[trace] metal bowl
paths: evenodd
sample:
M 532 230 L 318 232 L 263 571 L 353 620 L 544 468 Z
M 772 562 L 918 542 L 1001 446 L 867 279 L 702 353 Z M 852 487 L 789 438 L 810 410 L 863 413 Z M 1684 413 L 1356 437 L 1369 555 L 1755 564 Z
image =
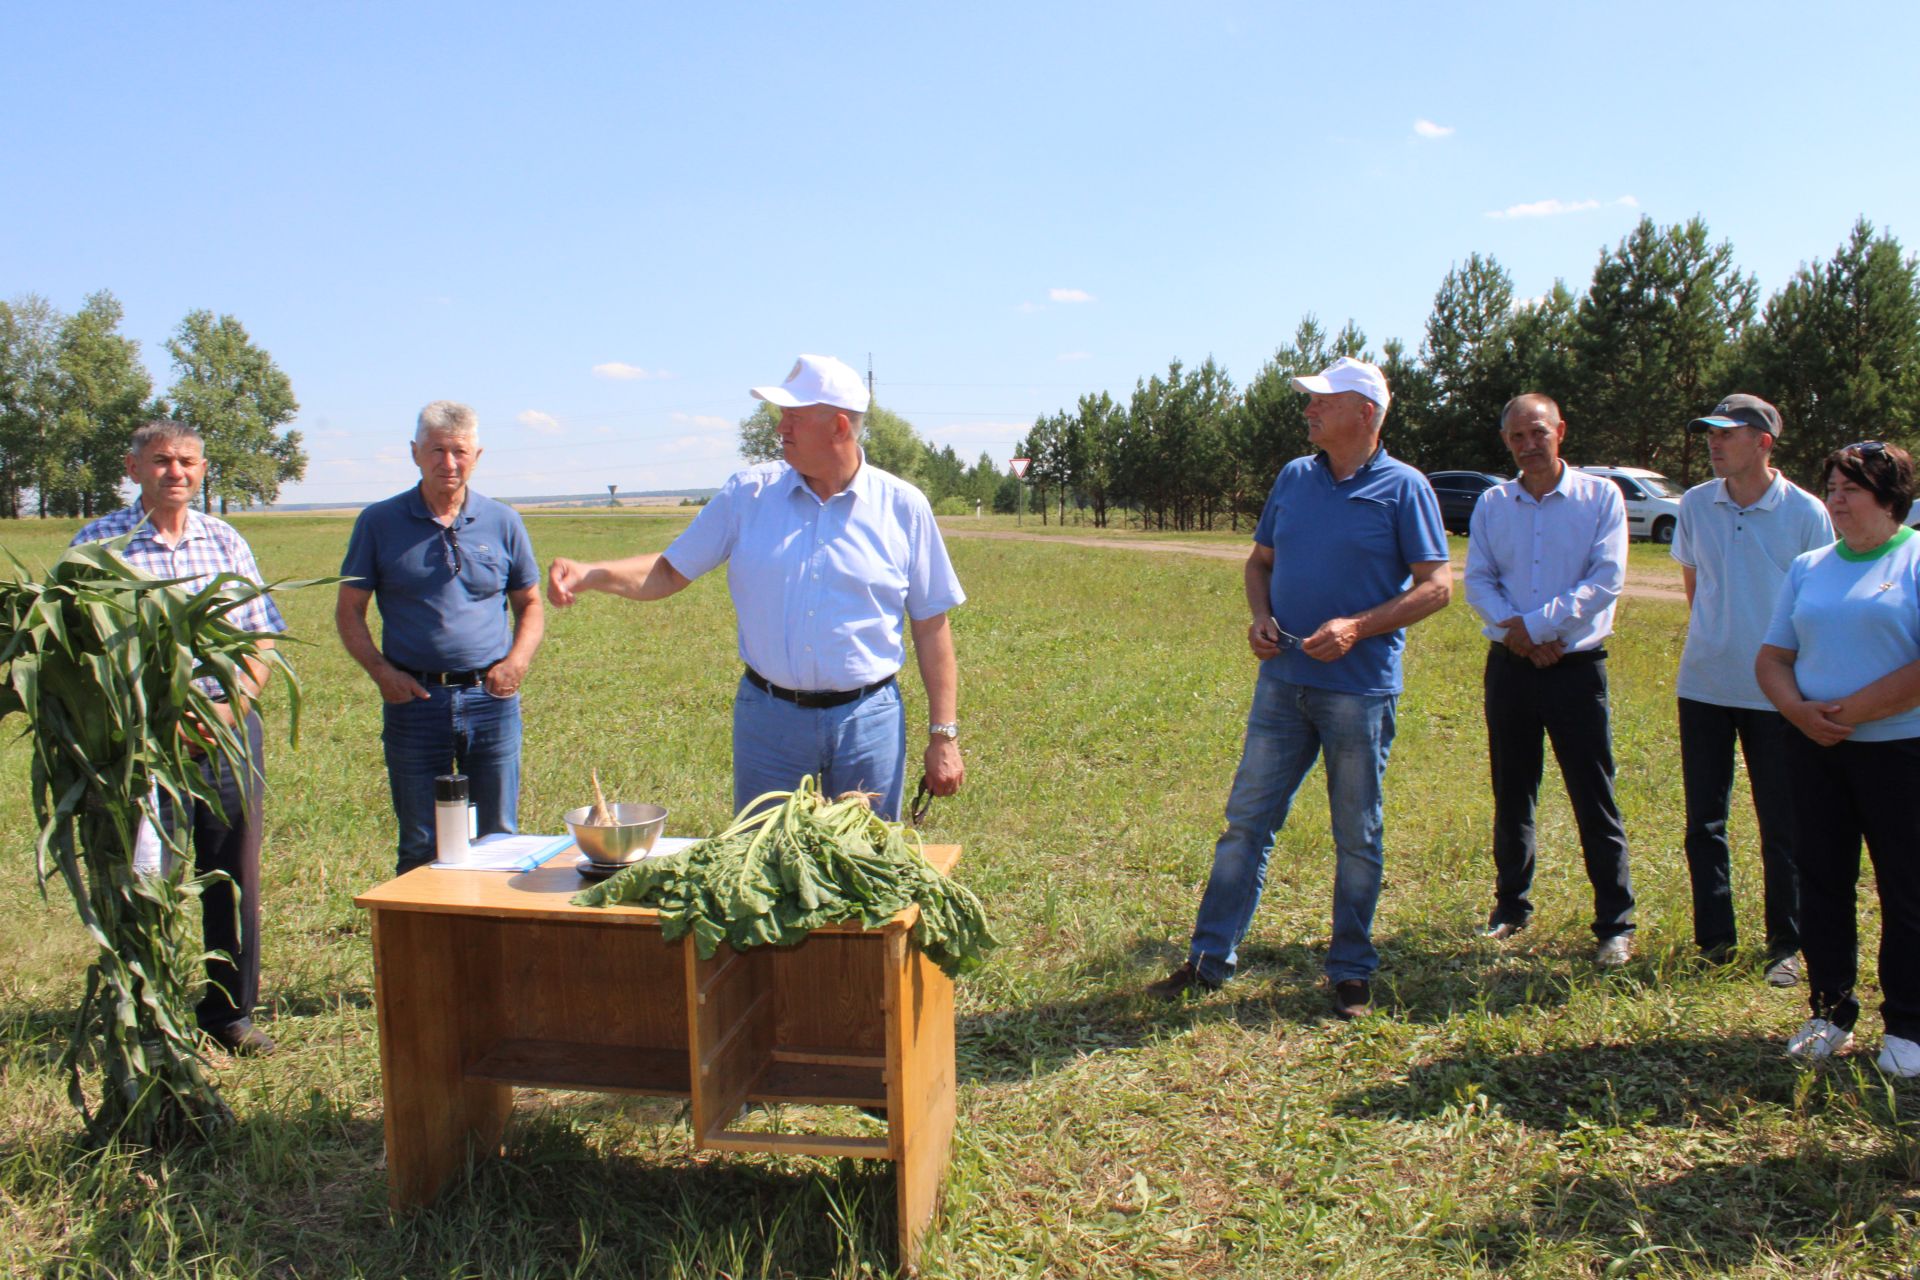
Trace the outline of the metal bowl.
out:
M 656 804 L 622 804 L 608 805 L 616 824 L 611 826 L 589 825 L 587 820 L 592 810 L 591 804 L 570 810 L 562 816 L 580 851 L 592 862 L 601 866 L 624 866 L 647 857 L 663 830 L 668 810 Z

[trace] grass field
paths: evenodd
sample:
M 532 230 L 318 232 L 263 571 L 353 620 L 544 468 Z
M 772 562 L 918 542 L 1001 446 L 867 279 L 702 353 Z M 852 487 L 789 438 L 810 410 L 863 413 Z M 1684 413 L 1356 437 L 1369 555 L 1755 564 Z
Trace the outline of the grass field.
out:
M 922 1264 L 934 1276 L 1889 1276 L 1920 1267 L 1920 1091 L 1877 1075 L 1876 911 L 1863 905 L 1863 1054 L 1812 1072 L 1785 1063 L 1779 1041 L 1805 1017 L 1802 992 L 1767 989 L 1753 964 L 1711 972 L 1693 966 L 1671 699 L 1685 610 L 1669 600 L 1626 600 L 1610 650 L 1621 789 L 1641 906 L 1637 958 L 1618 975 L 1591 967 L 1590 898 L 1556 774 L 1544 785 L 1536 926 L 1502 949 L 1474 937 L 1492 898 L 1479 638 L 1463 599 L 1413 632 L 1387 795 L 1387 883 L 1378 919 L 1380 1015 L 1352 1025 L 1330 1019 L 1319 979 L 1333 859 L 1319 774 L 1310 778 L 1276 854 L 1239 980 L 1182 1008 L 1150 1004 L 1136 993 L 1180 959 L 1218 827 L 1253 677 L 1238 567 L 1216 559 L 957 537 L 950 545 L 972 600 L 956 614 L 968 788 L 935 808 L 929 834 L 966 845 L 961 876 L 983 896 L 1006 946 L 959 990 L 959 1127 L 945 1200 Z M 25 749 L 8 734 L 0 758 L 0 1258 L 10 1276 L 859 1277 L 892 1270 L 891 1174 L 879 1164 L 695 1154 L 676 1103 L 525 1092 L 508 1133 L 509 1159 L 480 1165 L 433 1208 L 394 1220 L 386 1210 L 370 946 L 352 895 L 390 874 L 393 853 L 374 690 L 332 639 L 330 590 L 285 598 L 308 704 L 297 749 L 270 720 L 263 1024 L 284 1048 L 270 1060 L 217 1060 L 240 1124 L 206 1151 L 93 1160 L 75 1152 L 78 1124 L 54 1070 L 88 953 L 65 892 L 34 887 Z M 527 688 L 523 827 L 553 831 L 596 764 L 611 793 L 672 805 L 671 831 L 697 835 L 727 818 L 729 705 L 737 670 L 725 584 L 717 573 L 663 606 L 596 598 L 556 616 Z M 663 548 L 680 516 L 542 515 L 529 521 L 542 560 Z M 286 516 L 237 520 L 273 577 L 320 576 L 336 569 L 348 520 Z M 57 554 L 73 523 L 0 523 L 0 544 L 34 564 Z M 1758 876 L 1750 812 L 1735 798 L 1741 923 L 1758 929 Z M 1666 574 L 1664 549 L 1635 548 L 1634 573 Z

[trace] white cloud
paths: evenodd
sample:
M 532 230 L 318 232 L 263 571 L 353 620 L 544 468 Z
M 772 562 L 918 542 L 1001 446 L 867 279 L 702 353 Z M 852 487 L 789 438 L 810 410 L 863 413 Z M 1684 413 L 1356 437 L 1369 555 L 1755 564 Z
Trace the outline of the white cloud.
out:
M 1586 212 L 1601 208 L 1603 202 L 1593 198 L 1575 201 L 1565 201 L 1555 198 L 1513 205 L 1503 210 L 1488 211 L 1485 216 L 1497 219 L 1547 217 Z M 1639 208 L 1639 202 L 1631 195 L 1624 195 L 1606 203 L 1613 207 Z
M 555 416 L 536 410 L 527 410 L 518 414 L 516 420 L 522 425 L 537 433 L 544 435 L 556 435 L 562 431 L 561 425 Z
M 1094 300 L 1092 295 L 1084 290 L 1073 288 L 1049 288 L 1048 293 L 1049 300 L 1058 303 L 1086 303 Z
M 1415 120 L 1412 131 L 1421 138 L 1434 139 L 1447 137 L 1455 133 L 1455 128 L 1451 126 L 1444 126 L 1423 118 Z
M 1555 216 L 1592 210 L 1599 207 L 1599 201 L 1592 199 L 1570 202 L 1551 198 L 1534 202 L 1512 205 L 1503 210 L 1488 212 L 1487 216 L 1494 218 L 1525 218 Z
M 596 376 L 617 380 L 659 380 L 670 379 L 673 375 L 667 370 L 650 370 L 624 362 L 614 361 L 593 365 L 591 372 Z
M 725 417 L 712 415 L 694 415 L 676 411 L 669 414 L 670 420 L 679 423 L 683 423 L 710 430 L 732 429 L 735 425 L 733 421 Z
M 1038 312 L 1045 309 L 1044 305 L 1033 301 L 1023 301 L 1017 305 L 1016 310 L 1023 314 L 1029 314 Z
M 1071 351 L 1062 353 L 1056 356 L 1057 362 L 1077 362 L 1091 359 L 1091 353 L 1084 351 Z

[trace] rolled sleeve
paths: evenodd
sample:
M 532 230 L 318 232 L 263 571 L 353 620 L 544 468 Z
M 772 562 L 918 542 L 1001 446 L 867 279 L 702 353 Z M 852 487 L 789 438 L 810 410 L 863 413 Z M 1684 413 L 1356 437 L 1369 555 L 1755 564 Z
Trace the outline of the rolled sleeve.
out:
M 732 554 L 738 535 L 736 518 L 740 493 L 740 480 L 734 476 L 702 508 L 689 525 L 666 549 L 664 556 L 676 571 L 689 580 L 696 579 L 725 562 Z
M 917 507 L 910 528 L 913 544 L 909 562 L 906 608 L 909 619 L 918 621 L 944 613 L 964 602 L 966 598 L 953 567 L 942 535 L 930 509 Z

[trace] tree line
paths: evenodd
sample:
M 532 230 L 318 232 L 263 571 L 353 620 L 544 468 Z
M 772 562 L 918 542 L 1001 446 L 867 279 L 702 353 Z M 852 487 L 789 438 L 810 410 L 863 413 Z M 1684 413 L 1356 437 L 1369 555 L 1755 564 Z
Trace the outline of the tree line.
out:
M 1380 364 L 1394 396 L 1383 436 L 1390 453 L 1422 469 L 1512 470 L 1497 430 L 1501 406 L 1520 391 L 1542 391 L 1558 400 L 1569 425 L 1567 457 L 1581 463 L 1644 466 L 1691 485 L 1710 475 L 1704 447 L 1684 426 L 1732 390 L 1751 392 L 1775 403 L 1784 418 L 1775 464 L 1804 484 L 1827 451 L 1861 438 L 1907 441 L 1920 408 L 1920 271 L 1895 238 L 1861 219 L 1829 260 L 1804 266 L 1761 307 L 1756 277 L 1739 272 L 1730 242 L 1714 243 L 1702 219 L 1661 228 L 1646 217 L 1616 245 L 1602 250 L 1587 289 L 1577 296 L 1560 280 L 1543 298 L 1515 299 L 1511 275 L 1492 257 L 1475 254 L 1449 271 L 1438 288 L 1417 353 L 1390 339 L 1375 353 L 1352 320 L 1331 334 L 1311 314 L 1243 389 L 1212 358 L 1139 380 L 1125 404 L 1104 393 L 1080 396 L 1076 407 L 1040 417 L 1020 445 L 1041 510 L 1082 510 L 1098 526 L 1125 510 L 1150 529 L 1207 529 L 1255 520 L 1278 468 L 1309 450 L 1302 398 L 1289 382 L 1346 354 Z
M 138 342 L 118 332 L 124 311 L 111 291 L 90 294 L 78 311 L 67 315 L 33 293 L 0 303 L 0 518 L 95 516 L 123 505 L 119 492 L 129 440 L 142 421 L 168 416 L 192 425 L 203 436 L 208 462 L 201 503 L 207 511 L 272 503 L 282 483 L 302 479 L 307 462 L 299 432 L 280 430 L 299 410 L 288 378 L 234 317 L 197 309 L 186 316 L 165 344 L 177 377 L 164 396 L 155 396 L 153 380 L 140 361 Z

